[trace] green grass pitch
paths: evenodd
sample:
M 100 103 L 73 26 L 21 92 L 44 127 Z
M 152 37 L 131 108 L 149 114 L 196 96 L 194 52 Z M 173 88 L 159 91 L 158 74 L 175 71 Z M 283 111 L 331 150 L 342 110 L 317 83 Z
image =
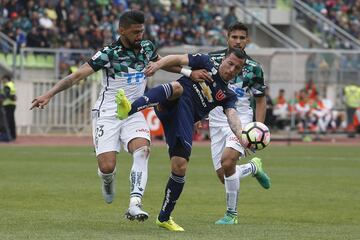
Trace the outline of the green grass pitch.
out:
M 151 217 L 144 223 L 130 222 L 123 217 L 128 205 L 129 184 L 128 177 L 131 161 L 129 154 L 124 153 L 118 154 L 116 197 L 113 203 L 109 205 L 103 201 L 100 189 L 100 181 L 97 175 L 97 164 L 91 147 L 25 147 L 2 145 L 0 149 L 0 240 L 27 239 L 45 240 L 54 239 L 121 239 L 149 240 L 154 239 L 274 239 L 278 240 L 301 239 L 360 239 L 360 153 L 358 146 L 320 146 L 316 145 L 298 146 L 280 146 L 274 145 L 256 154 L 263 158 L 264 167 L 271 177 L 272 185 L 271 190 L 263 190 L 253 177 L 248 177 L 241 182 L 241 192 L 239 202 L 239 224 L 234 226 L 218 226 L 213 223 L 224 214 L 225 209 L 224 190 L 215 175 L 210 157 L 209 147 L 194 147 L 187 174 L 185 188 L 173 214 L 175 221 L 185 228 L 186 232 L 180 233 L 173 233 L 157 227 L 154 222 L 162 202 L 164 187 L 168 179 L 170 166 L 165 147 L 152 147 L 152 153 L 149 164 L 149 180 L 143 202 L 145 210 L 149 211 Z

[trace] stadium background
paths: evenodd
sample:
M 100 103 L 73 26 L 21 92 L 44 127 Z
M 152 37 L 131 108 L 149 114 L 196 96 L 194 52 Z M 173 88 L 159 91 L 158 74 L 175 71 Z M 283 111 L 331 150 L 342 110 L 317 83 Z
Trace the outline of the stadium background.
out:
M 274 188 L 267 193 L 261 192 L 251 180 L 244 181 L 243 197 L 238 205 L 247 207 L 241 215 L 240 228 L 228 229 L 213 228 L 212 222 L 223 210 L 223 192 L 212 171 L 208 141 L 199 142 L 194 150 L 187 192 L 181 204 L 192 202 L 194 206 L 178 208 L 176 214 L 185 213 L 186 217 L 178 217 L 192 226 L 183 238 L 177 238 L 158 231 L 151 221 L 143 225 L 132 225 L 119 218 L 118 202 L 111 211 L 102 204 L 97 186 L 94 161 L 92 162 L 90 110 L 98 95 L 100 73 L 56 96 L 45 110 L 28 111 L 32 99 L 47 90 L 62 77 L 75 70 L 100 47 L 111 42 L 118 37 L 116 32 L 119 14 L 128 8 L 144 10 L 147 15 L 146 38 L 153 40 L 159 48 L 159 54 L 207 52 L 223 48 L 227 42 L 224 27 L 236 18 L 248 26 L 252 42 L 245 51 L 262 64 L 271 98 L 275 99 L 280 89 L 285 89 L 285 96 L 290 106 L 294 103 L 295 94 L 312 80 L 320 96 L 332 101 L 332 112 L 344 121 L 345 110 L 343 88 L 350 84 L 360 84 L 360 0 L 319 1 L 281 0 L 153 1 L 98 0 L 94 1 L 45 0 L 33 1 L 0 0 L 0 75 L 12 74 L 17 90 L 17 102 L 16 119 L 19 138 L 13 143 L 0 144 L 1 194 L 1 206 L 0 235 L 0 239 L 95 239 L 100 236 L 109 239 L 123 234 L 121 239 L 134 239 L 134 231 L 138 239 L 216 239 L 243 236 L 247 239 L 360 239 L 360 209 L 356 203 L 360 200 L 356 184 L 360 179 L 356 171 L 359 167 L 358 137 L 348 140 L 345 125 L 340 123 L 320 136 L 309 130 L 310 135 L 318 136 L 321 141 L 299 144 L 303 136 L 297 127 L 295 111 L 288 111 L 285 127 L 273 126 L 272 135 L 278 142 L 260 153 L 273 180 Z M 167 176 L 165 147 L 157 140 L 150 166 L 150 182 L 146 200 L 154 217 L 160 201 L 157 196 Z M 176 79 L 176 75 L 159 71 L 149 82 L 149 87 Z M 128 187 L 121 187 L 118 201 L 124 206 Z M 119 174 L 120 182 L 127 183 L 125 171 L 131 162 L 122 160 L 125 170 Z M 74 184 L 74 176 L 80 169 L 84 184 Z M 85 221 L 89 218 L 99 217 L 99 221 Z M 94 214 L 85 215 L 90 206 Z M 67 147 L 50 147 L 45 145 L 63 145 Z M 74 205 L 74 216 L 68 213 Z M 120 158 L 129 158 L 121 154 Z

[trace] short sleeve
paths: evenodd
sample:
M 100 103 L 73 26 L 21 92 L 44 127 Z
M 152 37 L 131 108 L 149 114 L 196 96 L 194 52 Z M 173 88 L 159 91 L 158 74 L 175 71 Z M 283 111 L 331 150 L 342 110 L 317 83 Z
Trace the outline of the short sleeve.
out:
M 253 72 L 250 74 L 252 74 L 251 83 L 252 83 L 250 89 L 253 94 L 253 96 L 258 97 L 260 97 L 265 96 L 265 92 L 266 86 L 264 80 L 264 74 L 262 69 L 260 65 L 257 65 L 257 66 L 253 68 Z
M 209 64 L 211 64 L 210 56 L 204 54 L 198 53 L 196 54 L 188 54 L 189 62 L 189 66 L 194 69 L 199 69 L 203 68 L 208 69 Z
M 108 47 L 104 47 L 104 48 L 95 53 L 88 62 L 88 64 L 92 67 L 94 71 L 97 71 L 103 68 L 109 67 L 110 65 L 110 60 L 112 57 L 112 50 Z
M 237 99 L 236 94 L 235 96 L 235 92 L 234 94 L 230 94 L 232 95 L 228 97 L 227 101 L 225 101 L 220 105 L 222 106 L 224 110 L 230 108 L 236 108 L 235 106 Z
M 157 52 L 157 50 L 152 42 L 149 41 L 151 50 L 152 50 L 152 53 L 150 57 L 150 61 L 155 61 L 157 60 L 159 56 Z
M 155 46 L 151 41 L 147 40 L 143 40 L 141 43 L 142 48 L 141 52 L 146 55 L 146 58 L 150 61 L 157 61 L 159 56 L 157 52 L 157 50 Z

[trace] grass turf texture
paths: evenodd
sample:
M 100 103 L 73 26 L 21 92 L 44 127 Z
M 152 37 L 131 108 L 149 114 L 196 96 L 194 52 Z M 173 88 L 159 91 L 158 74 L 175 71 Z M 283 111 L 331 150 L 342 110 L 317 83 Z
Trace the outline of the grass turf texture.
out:
M 352 146 L 272 146 L 258 153 L 263 159 L 264 167 L 271 177 L 272 185 L 271 190 L 263 190 L 253 177 L 248 177 L 241 182 L 241 193 L 239 203 L 239 225 L 231 226 L 218 226 L 213 224 L 224 214 L 225 209 L 224 190 L 215 175 L 210 157 L 209 147 L 194 147 L 184 190 L 173 214 L 175 221 L 186 229 L 184 233 L 172 233 L 157 227 L 154 222 L 162 202 L 164 188 L 169 175 L 169 163 L 165 147 L 152 147 L 152 153 L 149 164 L 149 179 L 144 201 L 144 209 L 150 213 L 150 218 L 144 223 L 130 222 L 123 217 L 128 205 L 129 184 L 128 177 L 131 161 L 129 154 L 123 153 L 118 155 L 117 187 L 117 195 L 113 203 L 109 205 L 102 200 L 96 162 L 91 147 L 16 147 L 9 145 L 0 146 L 0 240 L 13 239 L 122 239 L 247 239 L 327 239 L 360 239 L 360 196 L 359 191 L 360 173 L 359 147 Z

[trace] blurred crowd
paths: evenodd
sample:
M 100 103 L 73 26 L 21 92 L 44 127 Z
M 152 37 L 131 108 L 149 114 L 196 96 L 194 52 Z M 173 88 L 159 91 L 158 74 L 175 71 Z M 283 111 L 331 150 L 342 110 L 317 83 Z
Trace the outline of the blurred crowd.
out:
M 226 45 L 224 28 L 231 22 L 237 20 L 232 6 L 225 17 L 221 17 L 218 1 L 192 0 L 161 1 L 157 0 L 140 0 L 136 1 L 118 0 L 92 0 L 88 1 L 66 0 L 0 0 L 0 21 L 1 31 L 17 42 L 18 47 L 23 46 L 32 47 L 57 48 L 62 47 L 69 48 L 98 49 L 105 45 L 110 43 L 118 38 L 118 20 L 121 13 L 128 9 L 140 9 L 145 12 L 147 21 L 146 26 L 145 38 L 153 40 L 159 47 L 184 44 L 199 45 Z
M 234 7 L 225 8 L 220 5 L 221 1 L 211 0 L 176 0 L 172 1 L 164 0 L 91 0 L 87 1 L 67 0 L 0 0 L 0 30 L 14 40 L 18 46 L 53 48 L 67 48 L 98 49 L 105 45 L 110 43 L 118 38 L 118 19 L 120 14 L 127 9 L 140 9 L 146 13 L 146 21 L 145 38 L 152 40 L 159 47 L 185 44 L 207 46 L 226 45 L 226 34 L 224 30 L 230 23 L 237 20 Z M 356 37 L 360 40 L 360 0 L 329 0 L 325 1 L 315 0 L 304 0 L 307 4 Z M 311 24 L 312 31 L 327 35 L 328 48 L 348 48 L 347 43 L 331 37 L 333 30 L 323 23 Z M 5 46 L 1 46 L 4 52 L 9 51 Z
M 303 0 L 315 10 L 339 26 L 346 31 L 351 34 L 356 38 L 360 40 L 360 0 L 325 0 L 327 1 L 319 0 Z M 332 33 L 334 30 L 327 25 L 321 22 L 315 24 L 311 24 L 311 29 L 325 35 L 325 39 L 327 40 L 328 48 L 350 48 L 348 43 L 334 37 Z
M 347 132 L 351 138 L 355 132 L 360 132 L 360 87 L 351 85 L 344 87 L 344 104 L 346 107 L 346 111 L 340 111 L 334 108 L 334 103 L 325 96 L 322 97 L 313 81 L 309 80 L 304 88 L 295 93 L 294 99 L 286 99 L 284 89 L 280 89 L 277 96 L 274 98 L 270 98 L 268 90 L 266 94 L 267 104 L 266 125 L 267 125 L 274 129 L 282 130 L 291 125 L 291 117 L 294 116 L 295 123 L 297 131 L 302 134 L 310 133 L 319 134 L 323 134 L 337 132 Z M 350 108 L 352 112 L 348 112 Z

